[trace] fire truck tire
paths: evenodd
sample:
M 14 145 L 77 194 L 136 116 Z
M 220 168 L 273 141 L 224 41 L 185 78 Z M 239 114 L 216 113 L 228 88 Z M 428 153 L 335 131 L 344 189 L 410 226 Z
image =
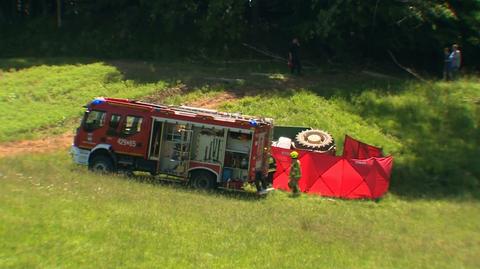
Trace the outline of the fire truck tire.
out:
M 197 189 L 201 189 L 205 190 L 212 189 L 215 187 L 216 183 L 214 175 L 212 173 L 205 171 L 196 171 L 192 173 L 191 181 L 192 179 L 192 186 Z
M 114 171 L 114 168 L 112 160 L 108 156 L 102 155 L 97 155 L 99 156 L 95 156 L 89 164 L 89 168 L 91 171 L 103 173 L 110 173 Z

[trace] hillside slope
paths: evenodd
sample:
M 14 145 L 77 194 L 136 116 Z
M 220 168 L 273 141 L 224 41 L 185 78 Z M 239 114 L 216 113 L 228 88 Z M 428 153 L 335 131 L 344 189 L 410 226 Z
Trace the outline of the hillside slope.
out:
M 392 181 L 392 191 L 405 196 L 442 197 L 446 196 L 469 197 L 479 197 L 480 181 L 480 161 L 476 159 L 480 154 L 480 105 L 480 85 L 477 78 L 467 78 L 454 82 L 431 81 L 427 82 L 418 82 L 387 76 L 372 76 L 370 72 L 358 70 L 315 69 L 300 77 L 285 75 L 285 66 L 275 63 L 206 65 L 178 63 L 155 63 L 128 61 L 116 61 L 104 62 L 95 60 L 61 59 L 0 59 L 1 74 L 0 83 L 0 112 L 4 121 L 0 128 L 0 141 L 17 140 L 28 137 L 48 136 L 55 132 L 62 133 L 75 127 L 83 110 L 82 106 L 96 96 L 128 97 L 171 104 L 195 104 L 211 107 L 213 103 L 222 110 L 275 118 L 276 124 L 302 126 L 324 129 L 334 134 L 340 152 L 344 135 L 348 134 L 367 143 L 382 147 L 386 153 L 395 156 L 395 168 Z
M 476 77 L 448 83 L 439 81 L 419 82 L 391 77 L 374 77 L 358 70 L 337 70 L 330 68 L 312 70 L 302 78 L 286 75 L 284 66 L 273 63 L 204 65 L 180 63 L 151 63 L 131 61 L 105 61 L 79 59 L 4 59 L 0 62 L 0 151 L 15 143 L 30 145 L 26 138 L 45 138 L 53 143 L 65 143 L 57 133 L 71 135 L 86 102 L 99 95 L 136 98 L 169 104 L 188 104 L 275 118 L 276 124 L 313 127 L 327 130 L 333 134 L 340 149 L 345 134 L 384 148 L 385 153 L 394 155 L 395 161 L 390 192 L 380 201 L 344 201 L 305 195 L 295 199 L 280 191 L 260 200 L 250 196 L 219 192 L 205 193 L 191 190 L 184 186 L 162 183 L 146 178 L 126 179 L 119 175 L 105 176 L 89 173 L 86 168 L 73 164 L 64 144 L 58 152 L 35 153 L 28 151 L 16 156 L 0 155 L 0 268 L 51 267 L 86 268 L 381 268 L 473 268 L 479 267 L 480 212 L 479 113 L 480 84 Z
M 479 222 L 480 206 L 478 201 L 407 200 L 390 195 L 378 203 L 371 201 L 343 201 L 304 195 L 297 200 L 282 192 L 276 192 L 263 199 L 256 199 L 250 196 L 216 192 L 212 193 L 197 192 L 182 186 L 124 178 L 120 176 L 102 176 L 88 173 L 85 168 L 74 165 L 67 154 L 63 153 L 2 159 L 0 163 L 0 238 L 0 268 L 48 267 L 95 268 L 306 268 L 479 268 L 480 237 Z

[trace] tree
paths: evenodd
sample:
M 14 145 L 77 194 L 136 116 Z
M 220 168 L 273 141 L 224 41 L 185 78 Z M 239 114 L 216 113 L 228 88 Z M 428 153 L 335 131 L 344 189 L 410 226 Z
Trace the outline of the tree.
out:
M 62 0 L 56 0 L 56 7 L 57 27 L 60 28 L 62 27 Z
M 212 54 L 223 55 L 227 48 L 240 47 L 242 42 L 248 41 L 284 54 L 286 45 L 293 36 L 298 36 L 302 41 L 303 51 L 313 56 L 342 58 L 348 60 L 369 58 L 388 59 L 387 50 L 392 51 L 404 61 L 425 62 L 440 53 L 442 47 L 456 41 L 465 48 L 467 57 L 471 63 L 480 58 L 480 51 L 473 49 L 480 44 L 480 2 L 476 0 L 453 1 L 429 0 L 362 1 L 356 0 L 149 0 L 0 0 L 0 29 L 5 37 L 0 45 L 1 53 L 24 51 L 23 46 L 31 50 L 58 52 L 53 46 L 34 47 L 38 44 L 58 43 L 67 51 L 91 55 L 118 57 L 159 57 L 176 53 L 184 55 Z M 38 41 L 25 43 L 21 40 L 33 40 Z M 3 45 L 11 41 L 15 46 Z M 50 31 L 61 27 L 63 31 Z

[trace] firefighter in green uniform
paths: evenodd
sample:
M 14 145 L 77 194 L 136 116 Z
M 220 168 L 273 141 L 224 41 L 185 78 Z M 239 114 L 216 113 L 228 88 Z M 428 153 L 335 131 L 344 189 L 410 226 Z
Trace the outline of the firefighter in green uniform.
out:
M 301 175 L 301 169 L 300 162 L 298 159 L 298 152 L 294 151 L 293 150 L 290 154 L 292 161 L 290 168 L 289 181 L 288 185 L 291 190 L 293 195 L 296 196 L 300 194 L 300 190 L 298 184 L 299 179 L 300 181 Z

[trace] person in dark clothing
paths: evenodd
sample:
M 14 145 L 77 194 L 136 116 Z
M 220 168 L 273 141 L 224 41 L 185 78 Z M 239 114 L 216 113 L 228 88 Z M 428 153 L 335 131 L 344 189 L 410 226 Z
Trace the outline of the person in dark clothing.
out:
M 269 186 L 273 185 L 273 175 L 275 174 L 276 170 L 276 162 L 275 160 L 269 151 L 269 147 L 264 147 L 264 151 L 266 154 L 268 162 L 268 170 L 262 172 L 267 172 L 266 174 L 259 171 L 258 170 L 256 174 L 255 183 L 256 187 L 259 194 L 265 194 Z
M 301 73 L 301 69 L 300 54 L 299 49 L 300 51 L 300 44 L 298 38 L 294 38 L 291 45 L 289 49 L 288 58 L 288 63 L 291 73 L 294 74 L 300 75 Z
M 450 79 L 453 80 L 457 79 L 461 65 L 462 60 L 461 56 L 461 52 L 457 44 L 453 44 L 455 45 L 452 45 L 452 49 L 449 57 L 450 61 Z
M 258 194 L 265 194 L 268 186 L 267 185 L 266 179 L 261 171 L 257 171 L 255 175 L 255 184 L 257 191 Z
M 276 172 L 277 167 L 276 162 L 272 155 L 270 154 L 268 154 L 268 166 L 267 183 L 269 185 L 273 185 L 273 177 Z

